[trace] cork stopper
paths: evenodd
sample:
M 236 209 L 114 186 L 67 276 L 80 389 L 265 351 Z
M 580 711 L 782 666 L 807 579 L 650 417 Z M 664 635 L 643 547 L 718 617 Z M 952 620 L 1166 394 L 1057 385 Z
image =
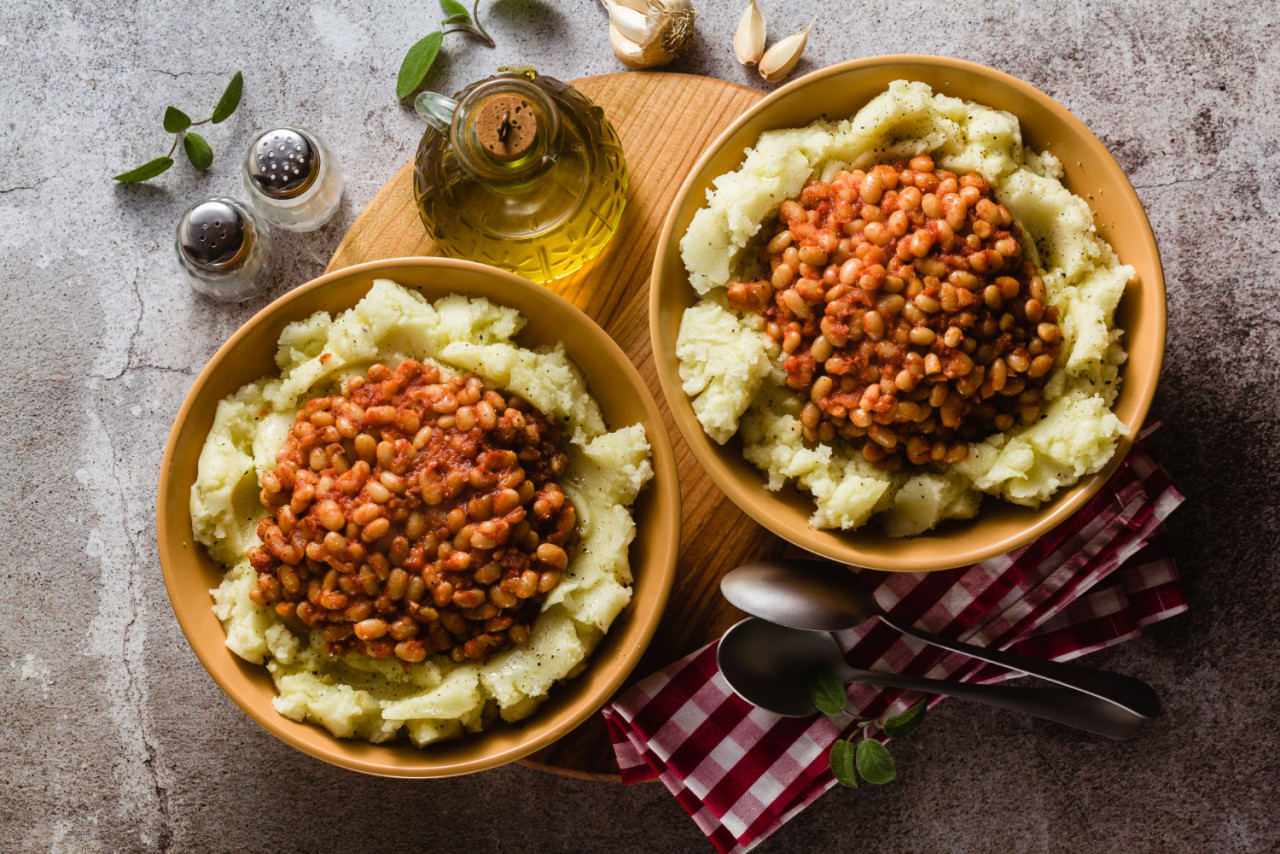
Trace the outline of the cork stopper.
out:
M 536 114 L 529 102 L 516 94 L 499 94 L 485 101 L 476 112 L 476 133 L 479 143 L 490 156 L 501 162 L 512 162 L 526 155 L 534 144 L 538 126 Z

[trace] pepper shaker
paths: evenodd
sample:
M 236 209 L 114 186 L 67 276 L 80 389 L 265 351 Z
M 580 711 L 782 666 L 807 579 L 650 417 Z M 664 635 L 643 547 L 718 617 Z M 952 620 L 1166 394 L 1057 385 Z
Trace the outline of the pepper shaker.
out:
M 221 301 L 243 301 L 260 293 L 269 282 L 270 241 L 268 226 L 246 206 L 229 198 L 213 197 L 195 204 L 182 215 L 176 231 L 176 247 L 178 258 L 192 288 L 213 299 Z
M 257 212 L 271 223 L 292 231 L 305 232 L 318 229 L 332 218 L 338 209 L 343 188 L 343 177 L 338 159 L 313 132 L 293 127 L 278 127 L 262 133 L 251 143 L 243 165 L 243 178 L 246 191 Z

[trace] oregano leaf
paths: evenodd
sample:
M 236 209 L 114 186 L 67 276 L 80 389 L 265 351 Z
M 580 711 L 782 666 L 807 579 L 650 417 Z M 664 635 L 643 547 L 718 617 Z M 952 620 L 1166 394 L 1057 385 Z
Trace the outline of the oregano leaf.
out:
M 183 137 L 183 147 L 188 159 L 195 168 L 200 171 L 206 170 L 213 163 L 213 152 L 208 143 L 198 134 L 189 130 Z
M 174 163 L 173 159 L 167 156 L 154 159 L 132 170 L 113 176 L 113 180 L 128 183 L 135 183 L 144 181 L 157 176 L 168 170 Z
M 812 670 L 807 677 L 807 685 L 811 699 L 819 711 L 832 716 L 841 715 L 849 701 L 843 684 L 835 674 L 828 669 L 819 667 Z
M 886 735 L 895 738 L 907 735 L 917 729 L 923 721 L 927 707 L 927 701 L 922 700 L 901 713 L 888 718 L 884 723 L 883 729 Z
M 444 19 L 441 23 L 442 27 L 457 25 L 469 32 L 474 33 L 474 29 L 470 15 L 465 13 L 457 15 L 452 15 Z
M 443 32 L 436 31 L 423 38 L 412 46 L 404 57 L 398 76 L 396 88 L 397 98 L 404 99 L 421 85 L 440 51 L 443 40 Z
M 182 111 L 174 107 L 168 106 L 165 111 L 163 121 L 163 126 L 166 132 L 176 133 L 184 130 L 191 126 L 191 120 L 189 116 Z
M 471 17 L 467 9 L 461 3 L 456 0 L 440 0 L 440 5 L 445 14 L 451 18 L 458 17 L 462 17 L 469 21 Z
M 882 785 L 891 781 L 896 777 L 896 766 L 886 747 L 880 742 L 874 739 L 863 739 L 856 748 L 856 766 L 859 773 L 867 782 L 878 785 Z
M 858 788 L 857 775 L 855 771 L 855 747 L 851 742 L 844 740 L 837 740 L 832 746 L 829 753 L 829 764 L 834 777 L 840 784 L 850 788 Z
M 237 71 L 226 88 L 212 114 L 211 122 L 215 124 L 220 123 L 232 115 L 240 103 L 243 87 L 243 79 L 241 71 Z

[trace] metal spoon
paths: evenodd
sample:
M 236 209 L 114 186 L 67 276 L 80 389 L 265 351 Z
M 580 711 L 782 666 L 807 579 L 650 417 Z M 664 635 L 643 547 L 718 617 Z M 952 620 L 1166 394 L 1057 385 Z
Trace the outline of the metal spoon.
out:
M 1162 713 L 1159 698 L 1149 685 L 1133 677 L 979 647 L 925 632 L 888 615 L 862 580 L 846 566 L 825 561 L 802 559 L 775 559 L 748 564 L 731 571 L 721 581 L 721 591 L 730 603 L 757 617 L 783 626 L 814 631 L 834 631 L 852 628 L 876 616 L 898 631 L 939 647 L 1043 679 L 1115 704 L 1131 713 L 1151 720 Z
M 789 628 L 749 617 L 727 630 L 716 652 L 719 669 L 734 691 L 752 704 L 784 716 L 808 716 L 816 711 L 807 686 L 807 676 L 814 668 L 830 668 L 842 682 L 855 682 L 945 695 L 1031 715 L 1118 740 L 1126 740 L 1136 735 L 1149 719 L 1110 702 L 1080 692 L 1054 687 L 1026 687 L 974 684 L 863 670 L 848 666 L 834 637 L 830 633 Z

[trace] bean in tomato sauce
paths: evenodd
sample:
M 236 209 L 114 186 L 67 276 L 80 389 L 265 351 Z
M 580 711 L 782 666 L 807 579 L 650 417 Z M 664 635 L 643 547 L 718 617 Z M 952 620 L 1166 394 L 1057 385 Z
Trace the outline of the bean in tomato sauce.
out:
M 576 512 L 557 482 L 567 466 L 556 425 L 522 399 L 487 387 L 478 375 L 443 377 L 436 366 L 407 359 L 394 369 L 378 364 L 346 384 L 342 394 L 312 399 L 298 414 L 273 470 L 262 475 L 260 499 L 269 512 L 257 526 L 262 545 L 250 550 L 249 558 L 259 577 L 251 598 L 287 619 L 321 632 L 330 657 L 354 652 L 381 659 L 395 656 L 407 666 L 434 654 L 448 654 L 454 661 L 483 660 L 494 652 L 526 643 L 543 598 L 558 584 L 578 535 Z
M 1044 280 L 1022 251 L 1022 229 L 993 197 L 989 183 L 979 173 L 958 174 L 936 167 L 930 157 L 922 156 L 862 170 L 840 171 L 831 182 L 809 181 L 798 198 L 783 203 L 760 254 L 769 277 L 730 284 L 727 300 L 739 311 L 763 314 L 766 332 L 784 352 L 787 383 L 801 403 L 799 422 L 808 442 L 830 442 L 839 437 L 856 445 L 869 462 L 881 469 L 959 462 L 967 456 L 967 443 L 1040 418 L 1044 386 L 1062 345 L 1058 308 L 1048 305 Z

